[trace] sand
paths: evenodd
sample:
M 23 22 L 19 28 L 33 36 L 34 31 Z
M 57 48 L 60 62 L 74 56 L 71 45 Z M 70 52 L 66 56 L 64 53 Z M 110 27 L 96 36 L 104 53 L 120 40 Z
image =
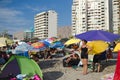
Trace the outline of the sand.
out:
M 102 63 L 102 72 L 96 73 L 98 72 L 92 72 L 92 69 L 88 68 L 88 73 L 87 75 L 83 75 L 82 72 L 82 67 L 77 67 L 76 69 L 71 67 L 63 67 L 62 62 L 62 58 L 55 58 L 51 60 L 40 60 L 39 64 L 43 72 L 44 78 L 44 80 L 78 80 L 76 79 L 83 80 L 100 80 L 101 77 L 106 74 L 113 73 L 114 73 L 115 70 L 116 60 L 114 59 L 106 61 L 108 62 L 104 61 Z

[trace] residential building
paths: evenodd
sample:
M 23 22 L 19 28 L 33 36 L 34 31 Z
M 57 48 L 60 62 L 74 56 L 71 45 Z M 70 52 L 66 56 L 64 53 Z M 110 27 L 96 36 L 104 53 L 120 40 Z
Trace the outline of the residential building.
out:
M 13 35 L 13 40 L 24 40 L 24 31 L 18 31 L 20 32 L 15 32 Z
M 116 33 L 118 29 L 118 25 L 120 24 L 120 20 L 119 16 L 120 14 L 118 14 L 119 12 L 119 6 L 120 2 L 118 5 L 118 0 L 73 0 L 72 11 L 72 35 L 74 35 L 78 34 L 91 30 L 103 30 L 107 31 L 114 32 Z
M 29 30 L 25 30 L 24 33 L 24 38 L 27 39 L 32 39 L 33 37 L 33 31 Z
M 69 26 L 66 26 L 62 27 L 58 27 L 58 31 L 57 29 L 58 33 L 57 31 L 58 35 L 57 33 L 58 38 L 70 38 L 72 36 L 71 33 L 71 27 Z
M 115 33 L 119 33 L 120 21 L 120 0 L 112 0 L 113 10 L 113 32 Z
M 35 15 L 34 20 L 34 37 L 36 37 L 40 39 L 43 39 L 53 37 L 57 37 L 57 13 L 55 11 L 51 10 L 48 11 L 39 13 Z

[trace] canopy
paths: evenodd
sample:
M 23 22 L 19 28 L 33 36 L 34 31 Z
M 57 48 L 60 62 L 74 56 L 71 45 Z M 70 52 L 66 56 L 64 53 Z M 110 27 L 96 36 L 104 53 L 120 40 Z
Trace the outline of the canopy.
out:
M 74 37 L 76 37 L 80 39 L 84 39 L 88 41 L 99 40 L 108 41 L 106 42 L 111 42 L 119 38 L 120 38 L 120 35 L 114 34 L 106 31 L 98 30 L 91 30 L 93 31 L 84 32 L 86 33 L 79 34 Z
M 91 49 L 89 52 L 89 54 L 99 54 L 103 52 L 108 48 L 108 44 L 106 42 L 102 41 L 90 41 L 92 42 L 88 42 L 87 45 L 92 48 Z
M 69 44 L 79 43 L 80 41 L 80 39 L 72 38 L 74 39 L 71 39 L 65 42 L 65 45 L 71 45 Z
M 0 79 L 1 78 L 9 77 L 7 76 L 10 74 L 14 74 L 12 75 L 17 76 L 19 74 L 25 74 L 29 76 L 32 76 L 36 74 L 40 76 L 42 79 L 43 75 L 42 72 L 40 68 L 37 63 L 33 60 L 22 56 L 15 56 L 15 55 L 11 57 L 8 61 L 1 69 Z
M 120 49 L 120 43 L 117 43 L 117 44 L 114 49 L 114 52 L 118 52 Z

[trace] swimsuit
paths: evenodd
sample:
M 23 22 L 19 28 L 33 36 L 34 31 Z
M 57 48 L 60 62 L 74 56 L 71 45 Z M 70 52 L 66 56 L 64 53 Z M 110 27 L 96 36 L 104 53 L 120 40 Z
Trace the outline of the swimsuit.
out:
M 84 47 L 85 48 L 81 48 L 81 59 L 88 59 L 88 52 L 87 54 L 88 48 Z

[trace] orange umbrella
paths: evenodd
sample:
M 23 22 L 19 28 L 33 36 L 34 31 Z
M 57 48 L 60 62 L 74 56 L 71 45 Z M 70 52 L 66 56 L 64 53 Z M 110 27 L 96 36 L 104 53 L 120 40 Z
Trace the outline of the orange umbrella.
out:
M 45 46 L 44 43 L 40 42 L 35 42 L 37 43 L 33 43 L 32 46 L 35 48 L 41 48 Z

